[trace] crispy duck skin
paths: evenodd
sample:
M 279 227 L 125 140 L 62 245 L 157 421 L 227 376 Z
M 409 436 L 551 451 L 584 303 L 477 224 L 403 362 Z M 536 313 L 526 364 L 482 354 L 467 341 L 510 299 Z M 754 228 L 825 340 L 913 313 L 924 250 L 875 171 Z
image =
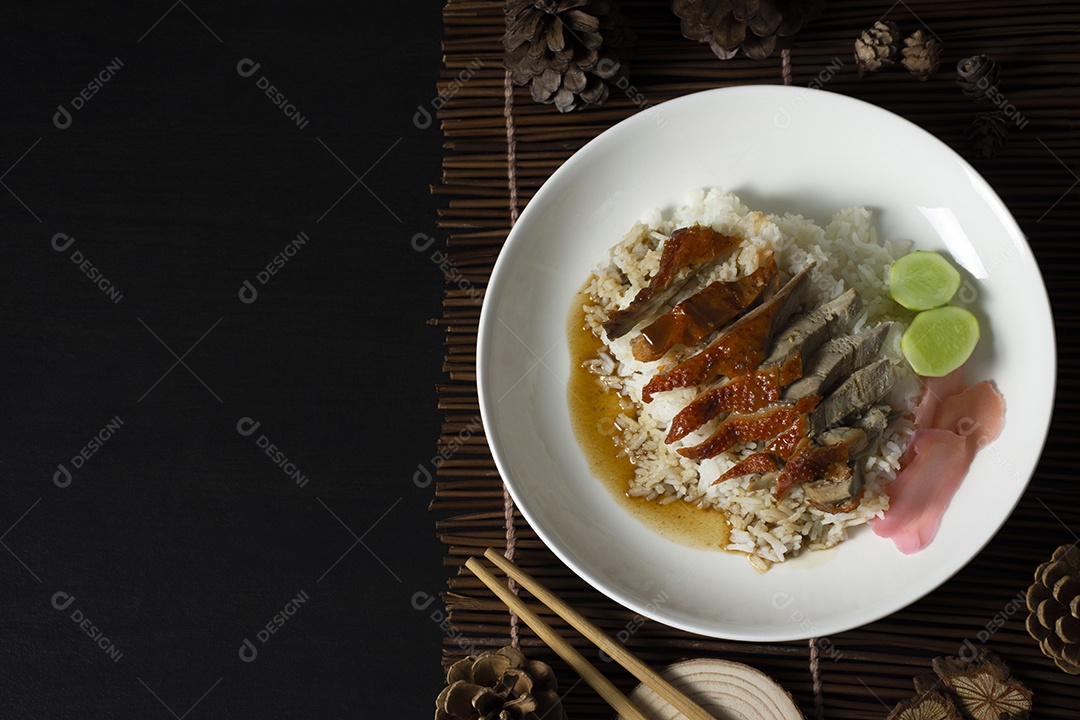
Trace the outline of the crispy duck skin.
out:
M 806 435 L 809 421 L 805 411 L 787 428 L 769 440 L 765 447 L 764 451 L 785 461 L 789 460 L 798 448 Z
M 686 282 L 702 267 L 736 248 L 741 243 L 740 239 L 722 234 L 707 226 L 696 225 L 677 230 L 664 243 L 658 270 L 653 276 L 647 286 L 640 289 L 629 306 L 614 313 L 603 326 L 611 340 L 629 333 L 638 322 L 657 311 L 685 286 Z
M 721 413 L 750 413 L 779 400 L 781 387 L 779 369 L 775 367 L 760 369 L 728 380 L 703 392 L 674 416 L 665 442 L 671 443 L 681 439 Z
M 778 290 L 778 269 L 771 252 L 764 263 L 750 274 L 736 280 L 714 282 L 680 303 L 642 330 L 630 344 L 635 358 L 643 363 L 660 359 L 668 350 L 677 345 L 692 346 L 729 322 L 753 304 L 759 297 L 768 298 Z
M 768 453 L 755 453 L 748 456 L 733 466 L 727 471 L 720 475 L 712 484 L 717 484 L 732 478 L 741 477 L 752 474 L 757 475 L 775 472 L 779 469 L 775 459 Z
M 720 376 L 735 377 L 755 370 L 766 357 L 766 349 L 776 328 L 782 325 L 804 298 L 812 265 L 798 273 L 773 296 L 727 327 L 703 350 L 665 372 L 654 376 L 643 389 L 642 397 L 644 402 L 650 402 L 655 393 L 703 384 Z
M 834 479 L 821 479 L 808 482 L 805 486 L 805 495 L 807 502 L 822 511 L 832 513 L 852 512 L 859 506 L 865 491 L 865 478 L 861 467 L 856 464 L 847 476 Z
M 801 417 L 811 410 L 819 399 L 815 397 L 801 400 L 793 404 L 774 404 L 749 414 L 731 414 L 722 422 L 708 439 L 696 446 L 680 448 L 676 451 L 681 455 L 694 460 L 701 460 L 715 456 L 739 444 L 762 440 L 769 440 L 799 422 Z
M 719 384 L 704 391 L 682 409 L 673 419 L 666 440 L 669 444 L 683 438 L 717 416 L 728 412 L 750 413 L 780 399 L 781 389 L 801 376 L 801 357 L 796 355 L 789 358 L 782 367 L 771 366 L 767 367 L 761 366 L 752 372 L 732 378 L 726 379 Z
M 850 513 L 862 501 L 865 484 L 861 462 L 869 453 L 877 450 L 878 443 L 889 424 L 889 405 L 876 405 L 868 410 L 850 426 L 837 427 L 827 430 L 799 448 L 801 452 L 816 452 L 816 457 L 809 458 L 793 468 L 792 472 L 785 475 L 783 471 L 777 477 L 779 483 L 784 483 L 783 492 L 794 485 L 806 483 L 806 501 L 825 513 Z M 845 454 L 847 470 L 835 464 L 828 464 L 824 447 L 845 447 L 845 452 L 833 451 L 838 454 Z
M 778 500 L 783 498 L 790 488 L 800 483 L 821 479 L 839 482 L 849 477 L 852 471 L 848 464 L 848 447 L 842 443 L 825 446 L 817 446 L 805 437 L 779 474 L 774 487 L 774 495 Z

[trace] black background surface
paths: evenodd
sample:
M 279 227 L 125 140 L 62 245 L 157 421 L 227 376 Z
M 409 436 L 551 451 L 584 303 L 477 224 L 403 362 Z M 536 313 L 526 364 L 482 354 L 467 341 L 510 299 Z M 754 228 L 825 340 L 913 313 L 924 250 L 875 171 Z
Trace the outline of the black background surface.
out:
M 414 473 L 434 452 L 441 335 L 424 321 L 439 314 L 442 273 L 409 243 L 418 231 L 434 235 L 434 202 L 426 188 L 437 177 L 441 140 L 437 126 L 417 128 L 412 115 L 434 98 L 439 59 L 440 3 L 166 3 L 30 5 L 6 14 L 3 45 L 1 179 L 4 404 L 0 482 L 0 717 L 428 717 L 440 684 L 438 626 L 412 601 L 443 589 L 445 576 L 427 505 L 432 491 L 414 484 Z M 261 76 L 278 88 L 307 122 L 301 129 L 257 86 Z M 309 240 L 263 285 L 257 275 L 303 231 Z M 301 487 L 258 446 L 264 435 L 308 481 Z M 263 643 L 256 634 L 302 592 L 308 599 Z M 110 63 L 123 65 L 76 111 L 71 101 Z M 123 424 L 77 469 L 71 460 L 111 421 Z M 122 296 L 116 303 L 71 258 L 78 251 Z M 77 623 L 84 616 L 115 647 L 113 659 Z M 60 130 L 52 121 L 60 104 L 71 113 L 71 126 Z M 245 279 L 259 291 L 252 304 L 238 297 Z M 258 649 L 251 663 L 238 655 L 245 637 Z M 241 417 L 261 423 L 249 437 L 236 429 Z M 61 463 L 73 474 L 66 488 L 53 481 Z M 260 64 L 249 78 L 236 69 L 245 57 Z M 58 232 L 76 240 L 61 252 L 51 242 Z

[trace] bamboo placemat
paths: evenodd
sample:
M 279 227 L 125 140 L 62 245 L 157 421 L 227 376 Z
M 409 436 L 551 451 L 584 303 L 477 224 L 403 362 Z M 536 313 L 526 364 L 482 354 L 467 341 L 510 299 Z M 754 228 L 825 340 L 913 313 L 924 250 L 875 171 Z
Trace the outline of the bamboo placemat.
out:
M 799 34 L 790 55 L 794 86 L 821 82 L 827 90 L 862 98 L 913 120 L 970 158 L 963 132 L 976 113 L 989 109 L 964 98 L 954 83 L 956 61 L 986 51 L 1002 65 L 1002 91 L 1029 123 L 1013 131 L 1004 152 L 991 161 L 974 161 L 1022 224 L 1042 269 L 1056 316 L 1059 370 L 1057 399 L 1051 433 L 1033 482 L 1007 524 L 978 558 L 933 594 L 882 621 L 817 642 L 819 688 L 815 691 L 807 642 L 755 644 L 706 639 L 646 621 L 589 588 L 549 552 L 519 515 L 514 518 L 515 561 L 612 634 L 625 630 L 627 647 L 657 667 L 690 656 L 715 656 L 748 663 L 773 676 L 792 692 L 807 717 L 882 718 L 898 700 L 912 696 L 911 676 L 928 671 L 932 656 L 959 653 L 965 641 L 996 650 L 1036 693 L 1036 717 L 1077 718 L 1080 680 L 1057 670 L 1025 632 L 1021 597 L 1037 565 L 1080 530 L 1080 487 L 1074 475 L 1072 433 L 1080 425 L 1072 414 L 1080 405 L 1076 301 L 1080 251 L 1074 247 L 1080 211 L 1077 195 L 1080 105 L 1080 10 L 1070 1 L 1018 3 L 1014 0 L 889 2 L 827 0 L 825 12 Z M 441 325 L 446 329 L 446 382 L 438 387 L 442 426 L 433 505 L 447 565 L 458 569 L 447 590 L 443 663 L 508 642 L 511 630 L 507 610 L 461 566 L 469 555 L 506 544 L 503 489 L 480 428 L 475 382 L 475 341 L 483 289 L 511 222 L 501 37 L 504 21 L 501 1 L 449 0 L 444 9 L 444 59 L 437 116 L 445 138 L 442 179 L 432 190 L 443 200 L 437 223 L 448 234 L 446 254 L 447 289 Z M 565 159 L 604 129 L 641 110 L 641 98 L 651 105 L 695 91 L 731 85 L 782 82 L 780 53 L 765 61 L 717 61 L 707 48 L 683 39 L 666 0 L 624 0 L 621 6 L 640 36 L 630 66 L 635 93 L 614 91 L 601 107 L 563 115 L 532 102 L 527 89 L 515 89 L 509 113 L 513 129 L 518 210 Z M 859 80 L 851 54 L 856 34 L 882 17 L 898 22 L 906 33 L 924 25 L 943 40 L 941 72 L 924 84 L 898 69 Z M 551 662 L 558 671 L 568 713 L 574 718 L 610 718 L 607 707 L 523 627 L 519 639 L 530 655 Z M 626 690 L 636 684 L 628 674 L 608 664 L 603 669 Z M 920 167 L 867 168 L 867 172 L 904 173 L 917 183 Z M 553 616 L 549 621 L 562 632 L 567 626 Z M 567 631 L 581 649 L 588 643 Z

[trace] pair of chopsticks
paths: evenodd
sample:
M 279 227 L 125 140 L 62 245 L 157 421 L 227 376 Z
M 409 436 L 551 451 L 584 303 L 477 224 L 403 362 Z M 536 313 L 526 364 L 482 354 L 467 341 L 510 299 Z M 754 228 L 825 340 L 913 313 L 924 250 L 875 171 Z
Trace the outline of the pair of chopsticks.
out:
M 619 664 L 690 720 L 714 720 L 712 716 L 610 636 L 568 605 L 540 583 L 492 548 L 488 548 L 483 555 L 490 561 Z M 587 682 L 624 720 L 649 720 L 646 716 L 592 664 L 564 638 L 543 620 L 475 557 L 470 557 L 465 564 L 484 584 Z

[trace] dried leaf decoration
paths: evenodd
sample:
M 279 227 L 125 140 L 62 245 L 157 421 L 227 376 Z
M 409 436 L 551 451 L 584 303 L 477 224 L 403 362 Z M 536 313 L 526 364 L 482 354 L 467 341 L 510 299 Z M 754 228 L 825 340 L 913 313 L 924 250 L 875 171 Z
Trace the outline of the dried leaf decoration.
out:
M 887 720 L 963 720 L 952 700 L 939 692 L 926 692 L 897 705 L 889 715 Z
M 992 652 L 983 650 L 970 662 L 954 656 L 941 656 L 933 660 L 934 675 L 922 675 L 915 678 L 916 696 L 897 705 L 888 716 L 887 720 L 1026 720 L 1032 708 L 1033 692 L 1012 676 L 1008 665 Z
M 946 688 L 953 694 L 964 716 L 976 720 L 999 720 L 1015 718 L 1021 720 L 1028 717 L 1031 710 L 1033 693 L 1011 675 L 1010 667 L 991 651 L 981 651 L 974 661 L 968 663 L 956 657 L 938 657 L 933 662 L 934 670 Z

